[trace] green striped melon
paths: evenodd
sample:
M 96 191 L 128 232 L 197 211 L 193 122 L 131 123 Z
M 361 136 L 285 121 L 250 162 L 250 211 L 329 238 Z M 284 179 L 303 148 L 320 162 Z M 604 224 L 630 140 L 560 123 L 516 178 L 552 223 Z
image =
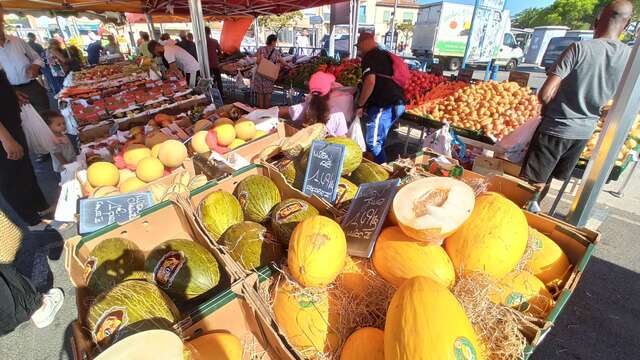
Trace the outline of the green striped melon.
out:
M 237 199 L 231 193 L 219 190 L 211 193 L 200 203 L 200 218 L 205 228 L 214 240 L 218 240 L 229 227 L 243 221 L 243 212 Z
M 284 255 L 284 249 L 282 245 L 276 241 L 272 234 L 268 232 L 265 227 L 257 223 L 248 221 L 244 221 L 229 228 L 220 239 L 220 243 L 226 247 L 234 260 L 241 264 L 244 269 L 251 270 L 281 259 Z
M 194 298 L 214 288 L 220 280 L 219 264 L 211 253 L 202 246 L 191 240 L 183 239 L 174 239 L 166 241 L 154 248 L 148 256 L 145 265 L 145 269 L 154 283 L 164 290 L 175 302 L 183 302 Z
M 172 325 L 179 320 L 179 312 L 173 302 L 155 285 L 145 281 L 135 280 L 130 280 L 118 284 L 106 293 L 98 297 L 89 309 L 87 317 L 87 324 L 93 339 L 100 349 L 103 350 L 113 343 L 126 337 L 140 332 L 155 329 L 172 330 Z
M 234 193 L 239 202 L 244 214 L 245 220 L 261 223 L 268 219 L 270 211 L 275 205 L 281 201 L 280 193 L 274 182 L 266 176 L 258 175 L 251 175 L 240 182 L 236 187 Z
M 311 217 L 319 214 L 318 210 L 306 201 L 299 199 L 288 199 L 281 202 L 273 208 L 271 216 L 271 227 L 278 241 L 283 245 L 288 246 L 289 240 L 295 227 L 299 222 Z
M 339 183 L 337 193 L 336 202 L 336 206 L 340 208 L 344 208 L 349 206 L 351 201 L 355 196 L 359 187 L 357 186 L 345 178 L 341 176 Z
M 356 142 L 350 138 L 342 137 L 336 137 L 332 138 L 328 138 L 323 141 L 334 144 L 340 144 L 345 146 L 345 154 L 344 158 L 342 171 L 342 175 L 347 175 L 351 173 L 358 168 L 362 161 L 363 155 L 362 150 Z
M 375 182 L 384 181 L 389 179 L 389 174 L 382 166 L 372 162 L 367 161 L 361 163 L 358 167 L 348 178 L 350 180 L 355 184 L 359 186 L 364 183 L 368 183 Z
M 88 288 L 94 295 L 98 295 L 108 290 L 119 283 L 123 281 L 133 273 L 144 269 L 144 255 L 135 243 L 129 240 L 121 238 L 111 238 L 102 241 L 93 249 L 84 264 L 84 270 L 85 282 Z

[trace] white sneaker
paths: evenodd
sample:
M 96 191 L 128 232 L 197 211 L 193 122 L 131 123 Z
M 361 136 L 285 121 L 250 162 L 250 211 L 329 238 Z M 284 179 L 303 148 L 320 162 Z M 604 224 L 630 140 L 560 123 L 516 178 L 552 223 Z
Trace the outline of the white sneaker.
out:
M 42 295 L 42 305 L 36 312 L 32 314 L 31 319 L 37 328 L 44 328 L 50 325 L 54 320 L 55 316 L 62 306 L 64 298 L 64 294 L 62 290 L 58 288 L 52 288 L 46 293 Z

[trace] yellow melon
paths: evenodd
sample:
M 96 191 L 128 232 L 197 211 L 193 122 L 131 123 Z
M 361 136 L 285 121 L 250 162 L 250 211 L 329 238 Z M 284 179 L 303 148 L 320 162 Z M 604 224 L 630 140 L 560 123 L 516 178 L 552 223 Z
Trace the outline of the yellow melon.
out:
M 357 330 L 348 337 L 343 346 L 340 356 L 340 360 L 384 360 L 384 332 L 378 328 L 366 327 Z
M 128 169 L 120 169 L 119 172 L 120 176 L 119 177 L 119 181 L 118 185 L 125 181 L 127 179 L 131 177 L 135 177 L 136 176 L 135 172 L 132 171 Z
M 481 195 L 476 200 L 476 204 L 470 217 L 462 226 L 445 241 L 445 249 L 454 264 L 454 268 L 458 274 L 476 271 L 484 272 L 496 279 L 500 279 L 513 270 L 524 254 L 528 240 L 528 223 L 523 211 L 511 201 L 498 193 L 489 192 Z
M 255 123 L 246 119 L 244 120 L 240 119 L 234 126 L 237 138 L 248 141 L 254 138 L 256 133 L 256 128 Z
M 186 346 L 189 351 L 191 356 L 190 360 L 208 360 L 212 359 L 221 360 L 241 360 L 243 355 L 244 349 L 239 338 L 229 333 L 218 332 L 220 333 L 211 333 L 200 336 L 187 342 Z
M 117 167 L 113 164 L 108 162 L 101 162 L 92 163 L 87 170 L 87 177 L 88 181 L 93 187 L 108 186 L 116 186 L 118 183 L 120 174 Z
M 232 143 L 228 146 L 230 149 L 234 149 L 246 143 L 246 141 L 239 138 L 237 138 L 232 141 Z
M 133 192 L 139 190 L 145 186 L 146 184 L 145 182 L 136 177 L 131 177 L 122 182 L 119 186 L 120 192 L 123 193 Z
M 339 344 L 339 338 L 336 332 L 339 319 L 338 309 L 326 291 L 317 294 L 309 295 L 293 287 L 284 280 L 276 290 L 274 302 L 272 306 L 276 322 L 291 344 L 299 351 L 313 358 L 318 353 L 336 351 Z
M 200 131 L 196 133 L 195 133 L 193 137 L 191 139 L 191 148 L 192 148 L 194 152 L 201 154 L 206 153 L 208 153 L 210 150 L 206 142 L 206 138 L 208 133 L 207 131 Z
M 111 196 L 118 195 L 119 193 L 118 189 L 114 186 L 102 186 L 95 189 L 90 197 L 97 198 Z
M 164 165 L 157 159 L 153 157 L 148 157 L 140 161 L 136 169 L 136 176 L 141 180 L 145 182 L 151 182 L 160 178 L 164 175 Z
M 415 181 L 401 188 L 396 195 L 393 202 L 393 212 L 402 231 L 409 236 L 417 240 L 441 244 L 443 239 L 459 228 L 471 214 L 474 207 L 475 197 L 473 189 L 462 181 L 446 177 L 431 177 Z
M 188 154 L 186 147 L 183 143 L 177 140 L 168 140 L 161 144 L 158 154 L 158 158 L 164 166 L 171 168 L 175 168 L 181 166 Z
M 357 296 L 364 296 L 369 286 L 368 280 L 369 262 L 367 259 L 348 256 L 345 259 L 345 265 L 342 271 L 336 279 L 336 285 L 346 290 Z
M 454 296 L 448 289 L 432 279 L 418 276 L 405 281 L 393 296 L 389 306 L 385 323 L 384 338 L 384 360 L 448 359 L 469 359 L 480 360 L 485 359 L 484 351 L 463 308 Z
M 144 158 L 151 156 L 151 150 L 143 145 L 139 144 L 129 144 L 123 155 L 123 158 L 127 166 L 134 168 L 137 166 L 138 162 Z
M 547 286 L 551 288 L 555 288 L 560 286 L 564 283 L 565 279 L 570 272 L 571 266 L 568 258 L 559 246 L 550 238 L 533 228 L 529 228 L 530 236 L 533 237 L 533 254 L 527 263 L 525 268 L 543 282 Z
M 306 219 L 296 225 L 289 242 L 288 255 L 288 266 L 292 276 L 297 282 L 305 287 L 323 287 L 332 282 L 343 269 L 347 252 L 346 236 L 338 223 L 324 216 L 317 215 Z
M 453 265 L 449 257 L 442 247 L 414 240 L 402 232 L 399 227 L 388 227 L 383 230 L 377 240 L 372 257 L 372 263 L 377 273 L 386 280 L 397 287 L 407 280 L 416 276 L 423 276 L 431 278 L 446 287 L 451 287 L 455 281 L 455 273 Z
M 236 137 L 235 129 L 232 124 L 223 124 L 216 127 L 215 128 L 217 141 L 219 145 L 224 146 L 229 146 L 233 141 Z
M 193 127 L 193 132 L 196 133 L 202 131 L 206 131 L 212 127 L 213 125 L 210 120 L 205 119 L 201 119 L 196 122 Z
M 226 125 L 224 124 L 230 125 L 234 125 L 234 121 L 228 118 L 222 117 L 214 121 L 213 126 L 214 129 L 222 125 Z
M 541 318 L 545 318 L 546 316 L 553 307 L 554 302 L 552 296 L 540 280 L 529 272 L 523 271 L 521 272 L 512 272 L 500 280 L 495 290 L 490 293 L 490 299 L 495 303 L 509 306 L 531 315 Z
M 256 139 L 264 136 L 268 134 L 267 132 L 260 130 L 256 130 L 255 135 L 254 133 L 254 138 L 252 139 Z
M 159 143 L 154 145 L 151 150 L 151 156 L 155 158 L 158 158 L 159 151 L 162 144 L 163 143 Z

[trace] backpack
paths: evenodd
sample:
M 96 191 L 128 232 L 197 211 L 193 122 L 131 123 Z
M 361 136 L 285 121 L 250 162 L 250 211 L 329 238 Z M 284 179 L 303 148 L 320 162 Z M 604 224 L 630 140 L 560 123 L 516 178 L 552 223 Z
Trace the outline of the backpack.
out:
M 395 82 L 399 86 L 403 89 L 407 87 L 409 83 L 410 77 L 410 71 L 407 65 L 402 58 L 395 54 L 387 51 L 387 53 L 391 59 L 392 63 L 393 75 L 391 76 L 383 75 L 379 75 L 384 77 L 389 78 Z

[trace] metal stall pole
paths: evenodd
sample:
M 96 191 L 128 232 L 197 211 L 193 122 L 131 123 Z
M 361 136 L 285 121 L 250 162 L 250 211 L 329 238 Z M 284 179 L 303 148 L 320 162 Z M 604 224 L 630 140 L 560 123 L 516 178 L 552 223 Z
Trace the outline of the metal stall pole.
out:
M 351 58 L 356 58 L 357 56 L 357 50 L 355 46 L 356 44 L 359 33 L 359 16 L 360 0 L 354 0 L 353 15 L 353 33 L 351 34 L 353 45 L 351 49 Z
M 204 27 L 203 14 L 201 0 L 189 0 L 189 7 L 193 31 L 200 67 L 202 77 L 206 79 L 210 79 L 210 72 L 207 51 L 206 37 Z
M 394 52 L 396 51 L 396 48 L 394 40 L 395 40 L 395 23 L 398 4 L 398 0 L 395 0 L 393 12 L 389 29 L 390 33 L 390 38 L 389 51 Z
M 254 33 L 255 49 L 254 49 L 257 53 L 257 48 L 258 48 L 260 43 L 259 36 L 259 27 L 258 16 L 254 17 Z
M 148 27 L 149 34 L 151 38 L 151 39 L 155 40 L 159 40 L 158 39 L 155 34 L 153 21 L 152 17 L 149 13 L 145 13 L 145 16 Z
M 602 131 L 592 157 L 587 166 L 582 182 L 567 218 L 570 223 L 580 227 L 585 226 L 597 201 L 598 196 L 612 169 L 618 153 L 624 142 L 631 128 L 640 109 L 640 43 L 636 43 L 632 51 L 622 77 L 621 82 L 614 97 L 614 102 L 605 119 L 605 125 Z

